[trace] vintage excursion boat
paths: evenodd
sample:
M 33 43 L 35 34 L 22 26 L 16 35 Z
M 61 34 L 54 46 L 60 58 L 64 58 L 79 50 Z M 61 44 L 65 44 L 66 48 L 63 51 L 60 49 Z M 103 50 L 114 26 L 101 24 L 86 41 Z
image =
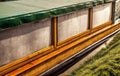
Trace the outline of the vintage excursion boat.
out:
M 57 65 L 63 61 L 91 45 L 112 34 L 119 31 L 120 25 L 120 24 L 114 24 L 115 20 L 115 1 L 113 0 L 15 0 L 12 1 L 8 1 L 0 2 L 0 67 L 0 76 L 3 75 L 10 76 L 21 75 L 34 76 L 39 75 L 51 68 Z

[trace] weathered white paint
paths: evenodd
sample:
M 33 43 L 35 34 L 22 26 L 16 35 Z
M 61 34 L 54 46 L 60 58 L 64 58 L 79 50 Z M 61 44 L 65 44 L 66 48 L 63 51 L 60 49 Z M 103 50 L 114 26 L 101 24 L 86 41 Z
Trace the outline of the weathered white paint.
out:
M 77 11 L 66 15 L 60 16 L 58 18 L 58 41 L 62 41 L 73 36 L 82 32 L 86 30 L 87 30 L 88 24 L 88 9 L 84 9 L 86 10 Z
M 50 37 L 51 29 L 51 23 L 50 21 L 52 20 L 48 19 L 46 20 L 40 21 L 35 23 L 31 23 L 25 24 L 22 26 L 9 29 L 5 30 L 0 32 L 0 65 L 6 64 L 17 59 L 21 58 L 25 56 L 41 49 L 47 47 L 51 44 L 51 35 Z
M 93 27 L 95 27 L 105 23 L 105 22 L 109 22 L 107 21 L 111 20 L 111 14 L 112 4 L 110 3 L 102 5 L 101 5 L 94 7 L 93 8 Z

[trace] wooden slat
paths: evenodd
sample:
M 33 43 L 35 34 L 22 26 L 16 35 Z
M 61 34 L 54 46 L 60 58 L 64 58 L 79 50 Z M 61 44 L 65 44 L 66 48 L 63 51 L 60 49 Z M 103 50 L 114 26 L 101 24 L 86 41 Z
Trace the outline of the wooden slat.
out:
M 89 24 L 88 29 L 90 29 L 90 31 L 93 27 L 93 8 L 89 8 L 89 22 L 88 26 Z
M 32 68 L 29 70 L 19 75 L 28 76 L 37 76 L 41 74 L 41 73 L 47 71 L 45 70 L 49 69 L 57 64 L 61 62 L 67 58 L 71 56 L 77 52 L 78 52 L 84 48 L 85 48 L 95 42 L 104 37 L 108 35 L 117 29 L 118 29 L 118 26 L 114 26 L 116 27 L 111 29 L 112 28 L 107 29 L 109 30 L 103 31 L 99 34 L 98 34 L 91 38 L 82 43 L 78 44 L 80 45 L 75 45 L 77 46 L 70 48 L 72 49 L 67 50 L 56 56 L 50 59 L 46 62 L 42 64 L 35 66 L 37 67 Z
M 111 8 L 112 6 L 111 11 L 111 17 L 112 23 L 114 23 L 115 15 L 115 0 L 114 2 L 113 0 L 112 4 Z
M 36 60 L 18 69 L 6 75 L 7 76 L 13 75 L 17 75 L 35 66 L 53 57 L 65 51 L 66 50 L 67 50 L 72 47 L 78 44 L 87 40 L 100 33 L 103 31 L 108 30 L 106 29 L 111 29 L 112 31 L 110 33 L 116 30 L 117 29 L 119 28 L 116 26 L 110 26 L 106 28 L 103 28 L 105 29 L 98 31 L 100 32 L 97 32 L 92 35 L 84 37 L 83 38 L 76 41 L 68 45 L 64 46 L 64 47 L 57 50 L 51 53 Z M 104 35 L 104 34 L 105 33 L 101 34 Z M 120 28 L 120 25 L 119 26 Z M 117 28 L 116 29 L 116 27 L 117 27 Z M 99 39 L 98 38 L 98 40 L 99 40 Z
M 58 42 L 58 46 L 59 44 L 58 48 L 66 45 L 73 42 L 74 41 L 85 36 L 89 35 L 90 34 L 90 30 L 86 30 L 86 31 L 76 35 L 71 37 L 72 38 L 69 38 L 61 42 Z
M 58 18 L 57 17 L 53 17 L 51 21 L 52 25 L 52 42 L 55 48 L 57 47 L 58 39 Z
M 92 29 L 91 32 L 92 33 L 100 30 L 111 25 L 112 25 L 112 20 L 109 21 L 98 26 Z
M 4 66 L 0 67 L 0 76 L 1 76 L 16 69 L 17 68 L 18 68 L 34 60 L 47 54 L 50 52 L 52 52 L 53 48 L 53 46 L 52 46 L 45 48 L 34 53 L 22 58 L 12 62 Z

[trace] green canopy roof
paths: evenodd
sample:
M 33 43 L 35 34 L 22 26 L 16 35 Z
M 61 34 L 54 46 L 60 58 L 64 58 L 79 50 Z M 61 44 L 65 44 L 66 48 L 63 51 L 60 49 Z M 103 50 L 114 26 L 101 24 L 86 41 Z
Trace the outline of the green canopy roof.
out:
M 19 0 L 15 1 L 10 1 L 0 2 L 0 29 L 3 29 L 11 27 L 20 25 L 26 23 L 39 20 L 52 17 L 68 13 L 74 11 L 83 9 L 93 7 L 93 6 L 101 4 L 112 1 L 113 0 Z

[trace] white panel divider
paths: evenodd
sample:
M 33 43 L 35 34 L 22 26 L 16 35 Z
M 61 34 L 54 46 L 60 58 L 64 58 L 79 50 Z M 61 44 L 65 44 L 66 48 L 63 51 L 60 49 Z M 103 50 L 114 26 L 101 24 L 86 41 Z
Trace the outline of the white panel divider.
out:
M 58 18 L 58 41 L 62 41 L 73 36 L 78 34 L 87 30 L 88 26 L 88 9 L 86 9 L 84 10 L 76 11 L 72 13 L 66 15 L 60 16 Z
M 108 3 L 108 4 L 101 5 L 94 7 L 93 8 L 93 27 L 95 27 L 105 23 L 111 20 L 111 13 L 112 7 L 112 3 Z

